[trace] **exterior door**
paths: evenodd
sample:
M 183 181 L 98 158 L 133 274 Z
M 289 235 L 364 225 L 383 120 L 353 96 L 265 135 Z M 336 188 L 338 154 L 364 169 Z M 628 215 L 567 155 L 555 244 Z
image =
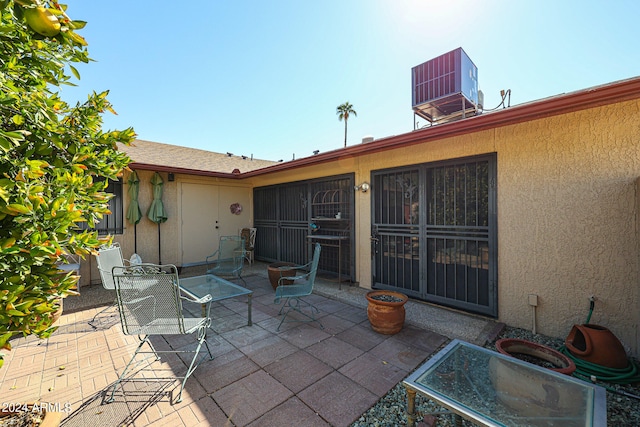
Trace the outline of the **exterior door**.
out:
M 180 201 L 181 213 L 181 230 L 182 266 L 202 264 L 207 256 L 211 254 L 217 249 L 220 233 L 218 213 L 219 197 L 219 187 L 214 185 L 190 183 L 184 182 L 181 185 Z
M 490 155 L 469 159 L 460 159 L 372 173 L 372 204 L 373 280 L 374 288 L 396 289 L 416 298 L 484 315 L 497 316 L 496 205 L 496 155 Z

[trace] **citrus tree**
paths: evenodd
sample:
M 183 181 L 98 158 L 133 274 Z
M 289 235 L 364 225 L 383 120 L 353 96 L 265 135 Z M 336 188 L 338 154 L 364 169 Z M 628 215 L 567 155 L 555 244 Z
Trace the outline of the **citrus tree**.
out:
M 58 270 L 57 266 L 67 252 L 85 257 L 101 243 L 96 232 L 88 231 L 108 212 L 109 195 L 105 191 L 109 179 L 117 179 L 130 160 L 117 146 L 117 142 L 128 144 L 136 137 L 132 127 L 122 131 L 102 131 L 102 113 L 113 111 L 105 92 L 88 94 L 86 102 L 70 105 L 61 99 L 58 89 L 80 77 L 73 63 L 90 62 L 85 39 L 76 32 L 85 26 L 85 22 L 69 18 L 66 6 L 53 1 L 25 0 L 0 0 L 1 25 L 0 32 L 0 349 L 11 350 L 10 337 L 21 334 L 47 338 L 55 329 L 52 325 L 52 315 L 59 307 L 62 298 L 75 293 L 78 276 Z

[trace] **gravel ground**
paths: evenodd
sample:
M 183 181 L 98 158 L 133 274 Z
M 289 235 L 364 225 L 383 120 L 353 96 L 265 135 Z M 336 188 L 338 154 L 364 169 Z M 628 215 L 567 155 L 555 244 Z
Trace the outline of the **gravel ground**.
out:
M 407 422 L 406 413 L 406 392 L 401 383 L 396 386 L 355 422 L 350 427 L 376 426 L 375 427 L 405 426 Z M 614 427 L 640 426 L 640 399 L 628 397 L 612 391 L 607 391 L 607 426 Z M 539 343 L 558 350 L 563 344 L 564 340 L 531 333 L 526 330 L 506 327 L 497 338 L 519 338 Z M 418 394 L 416 398 L 417 426 L 426 414 L 444 409 Z M 640 383 L 624 386 L 612 386 L 608 384 L 599 384 L 605 386 L 611 386 L 614 391 L 640 396 Z M 438 417 L 437 427 L 453 427 L 452 416 L 446 415 Z M 462 426 L 471 427 L 475 425 L 463 419 Z M 485 347 L 495 350 L 494 342 L 485 344 Z

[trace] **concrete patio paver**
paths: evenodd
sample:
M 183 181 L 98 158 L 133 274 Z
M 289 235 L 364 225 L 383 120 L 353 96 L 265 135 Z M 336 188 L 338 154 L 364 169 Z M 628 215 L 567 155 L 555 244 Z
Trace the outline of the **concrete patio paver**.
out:
M 5 365 L 0 371 L 0 395 L 6 403 L 41 400 L 57 403 L 70 410 L 65 414 L 61 426 L 158 426 L 162 425 L 251 427 L 280 425 L 348 426 L 445 342 L 447 337 L 408 321 L 402 332 L 394 336 L 383 336 L 372 331 L 367 320 L 363 291 L 343 284 L 342 295 L 338 293 L 336 284 L 325 284 L 311 297 L 320 310 L 319 317 L 325 328 L 321 329 L 319 323 L 286 323 L 277 331 L 280 320 L 264 265 L 255 262 L 245 277 L 248 287 L 253 290 L 253 326 L 247 326 L 247 299 L 243 297 L 217 303 L 212 308 L 213 324 L 207 340 L 215 359 L 201 364 L 186 384 L 181 404 L 174 402 L 181 383 L 175 377 L 186 370 L 184 356 L 168 355 L 148 369 L 139 370 L 116 391 L 114 403 L 105 403 L 115 381 L 138 344 L 137 338 L 123 335 L 117 311 L 94 304 L 90 308 L 64 313 L 59 322 L 59 330 L 48 340 L 41 341 L 32 336 L 12 340 L 13 350 L 5 356 Z M 181 337 L 153 337 L 156 348 L 191 348 L 194 343 Z M 114 300 L 109 294 L 102 303 L 109 304 Z M 90 293 L 95 285 L 83 288 L 83 293 Z M 144 380 L 160 376 L 159 383 Z M 93 327 L 88 323 L 97 314 Z

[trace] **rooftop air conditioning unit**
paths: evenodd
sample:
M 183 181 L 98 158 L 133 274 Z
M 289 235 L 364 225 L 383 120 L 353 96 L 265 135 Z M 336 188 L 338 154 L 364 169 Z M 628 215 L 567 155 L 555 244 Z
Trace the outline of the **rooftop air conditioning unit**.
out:
M 412 68 L 412 107 L 415 114 L 431 122 L 443 121 L 475 114 L 478 107 L 478 93 L 477 68 L 461 47 Z

